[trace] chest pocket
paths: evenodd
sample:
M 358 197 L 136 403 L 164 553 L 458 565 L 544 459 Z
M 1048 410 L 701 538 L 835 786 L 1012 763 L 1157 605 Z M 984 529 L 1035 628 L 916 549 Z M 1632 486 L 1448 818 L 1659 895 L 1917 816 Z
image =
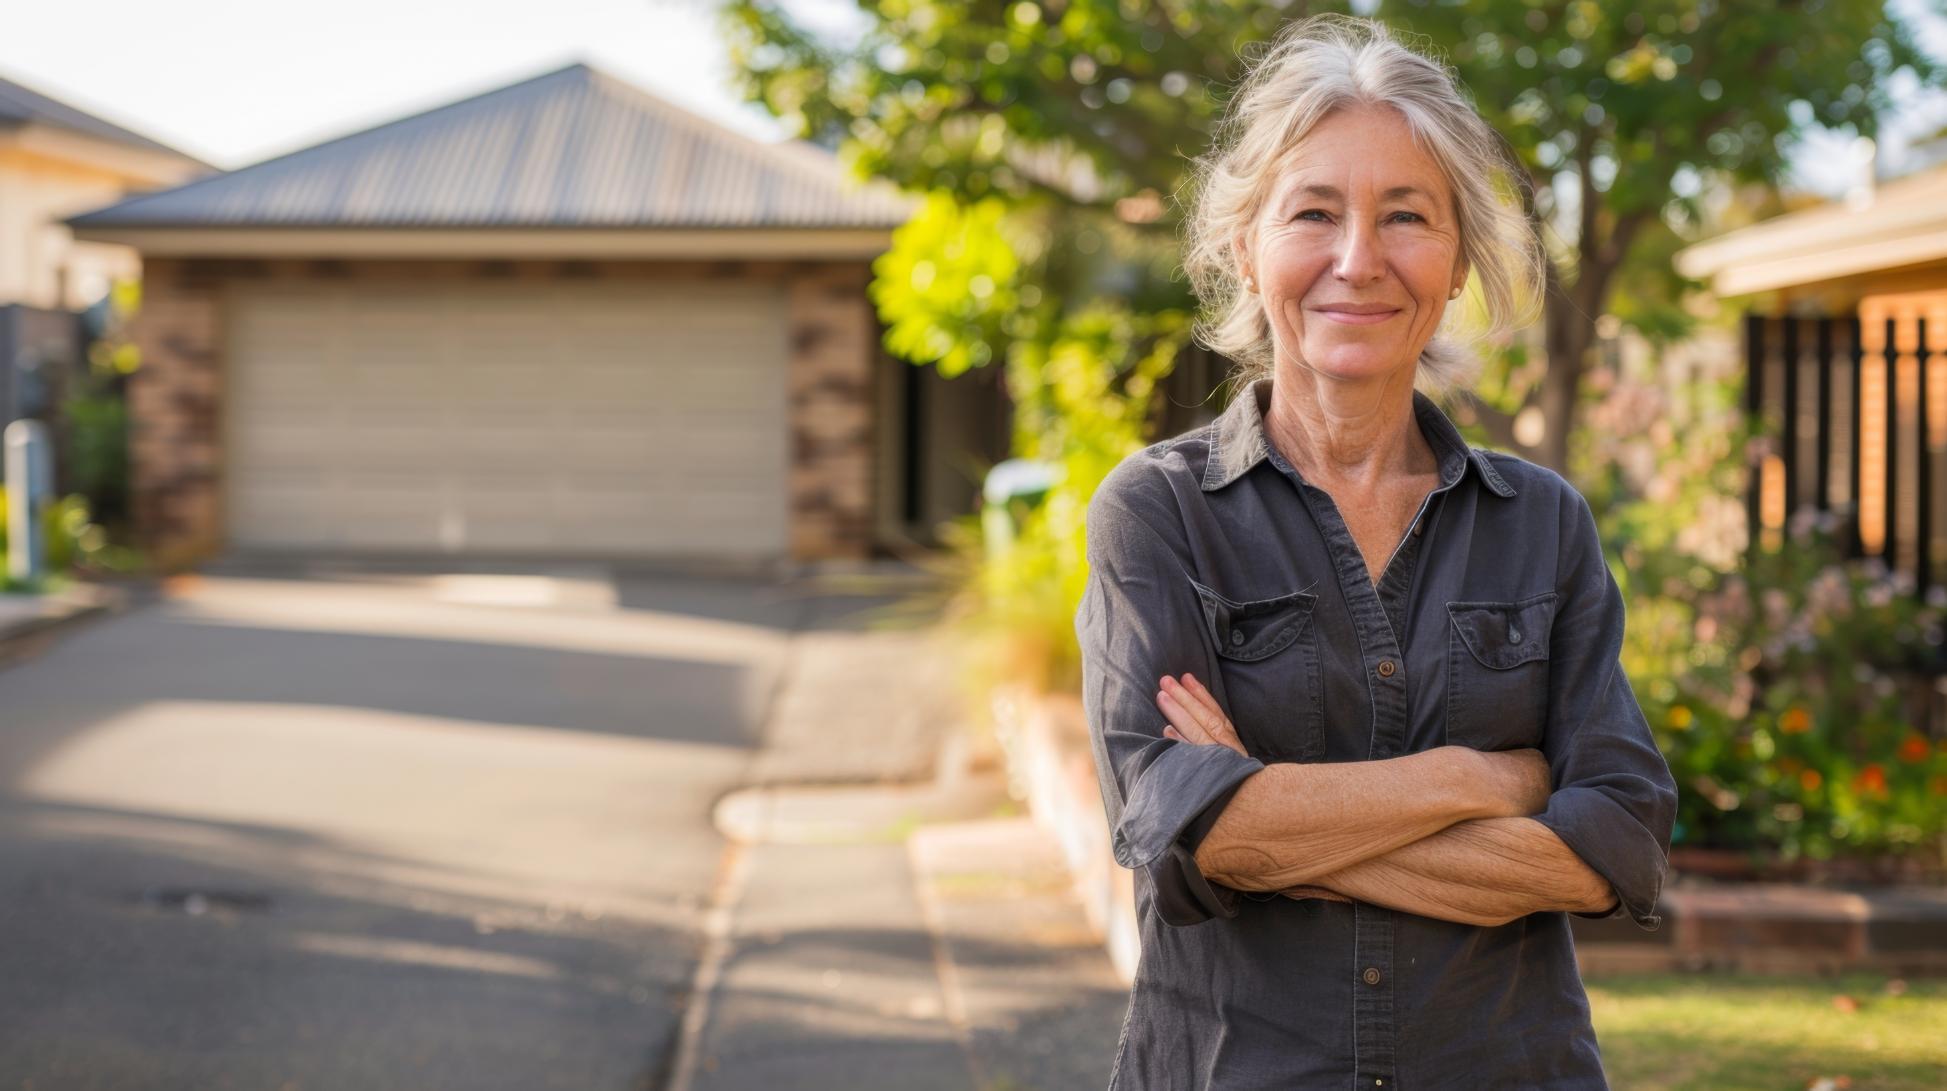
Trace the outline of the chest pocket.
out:
M 1302 590 L 1267 598 L 1242 601 L 1231 599 L 1193 579 L 1221 671 L 1226 708 L 1248 752 L 1263 761 L 1320 761 L 1324 755 L 1322 694 L 1314 612 L 1318 595 Z
M 1447 713 L 1447 742 L 1486 751 L 1541 746 L 1548 707 L 1549 675 L 1549 643 L 1558 595 L 1553 591 L 1511 602 L 1448 602 L 1451 625 L 1446 701 Z

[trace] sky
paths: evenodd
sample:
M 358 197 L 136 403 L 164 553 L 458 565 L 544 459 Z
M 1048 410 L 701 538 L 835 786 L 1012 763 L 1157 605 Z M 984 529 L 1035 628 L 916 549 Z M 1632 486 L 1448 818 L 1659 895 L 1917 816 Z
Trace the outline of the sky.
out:
M 727 87 L 728 66 L 709 0 L 339 0 L 327 4 L 242 0 L 0 0 L 0 74 L 224 169 L 235 168 L 583 60 L 677 104 L 759 139 L 777 139 L 782 130 L 756 107 L 741 105 Z
M 328 5 L 228 0 L 0 0 L 0 74 L 228 170 L 583 60 L 726 126 L 761 140 L 779 139 L 783 130 L 757 107 L 740 103 L 729 87 L 727 61 L 710 0 L 341 0 Z M 1909 105 L 1882 136 L 1880 152 L 1887 168 L 1901 168 L 1907 140 L 1947 124 L 1947 95 L 1908 94 Z M 1850 182 L 1842 137 L 1810 140 L 1796 163 L 1801 186 L 1834 195 Z M 855 5 L 848 0 L 795 0 L 791 7 L 814 26 L 843 27 Z M 1947 56 L 1947 19 L 1931 0 L 1895 0 L 1896 6 L 1925 13 L 1932 47 Z

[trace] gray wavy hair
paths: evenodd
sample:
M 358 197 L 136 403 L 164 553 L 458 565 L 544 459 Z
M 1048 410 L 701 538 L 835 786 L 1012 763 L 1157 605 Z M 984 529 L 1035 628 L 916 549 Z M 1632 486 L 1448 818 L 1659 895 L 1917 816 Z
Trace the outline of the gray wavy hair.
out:
M 1252 61 L 1227 106 L 1210 150 L 1194 162 L 1189 184 L 1193 194 L 1185 217 L 1184 268 L 1204 310 L 1196 331 L 1199 342 L 1239 363 L 1245 379 L 1269 375 L 1274 361 L 1272 336 L 1260 296 L 1243 291 L 1233 237 L 1248 237 L 1279 169 L 1321 120 L 1342 106 L 1386 106 L 1403 115 L 1417 143 L 1434 158 L 1454 195 L 1462 251 L 1478 291 L 1480 319 L 1466 337 L 1459 334 L 1453 306 L 1421 353 L 1414 382 L 1429 395 L 1442 395 L 1474 380 L 1480 364 L 1473 347 L 1481 340 L 1504 335 L 1534 319 L 1543 289 L 1546 255 L 1520 204 L 1525 173 L 1517 168 L 1504 140 L 1476 113 L 1449 67 L 1398 41 L 1383 23 L 1351 16 L 1319 15 L 1291 23 Z

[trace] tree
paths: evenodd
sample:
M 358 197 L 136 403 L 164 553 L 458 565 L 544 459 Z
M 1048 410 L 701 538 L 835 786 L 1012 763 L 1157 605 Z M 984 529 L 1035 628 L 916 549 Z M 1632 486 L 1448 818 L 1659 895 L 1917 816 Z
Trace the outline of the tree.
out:
M 874 290 L 894 350 L 951 371 L 1005 359 L 1015 400 L 1027 410 L 1019 437 L 1024 453 L 1058 454 L 1060 428 L 1043 371 L 1059 345 L 1080 335 L 1098 353 L 1103 387 L 1125 395 L 1154 384 L 1153 363 L 1186 338 L 1194 302 L 1176 271 L 1177 201 L 1190 158 L 1203 151 L 1244 52 L 1292 18 L 1347 5 L 1245 0 L 881 0 L 861 6 L 858 31 L 842 39 L 810 33 L 772 0 L 726 0 L 722 13 L 742 91 L 810 138 L 839 147 L 856 171 L 938 196 L 880 264 Z M 1621 283 L 1632 284 L 1630 319 L 1653 334 L 1676 335 L 1686 323 L 1668 253 L 1704 221 L 1699 198 L 1714 185 L 1778 182 L 1797 136 L 1815 124 L 1875 134 L 1893 72 L 1909 65 L 1926 84 L 1941 85 L 1947 69 L 1918 49 L 1912 27 L 1867 0 L 1645 0 L 1617 7 L 1586 0 L 1408 0 L 1377 5 L 1373 15 L 1426 38 L 1458 72 L 1484 114 L 1507 138 L 1533 186 L 1524 199 L 1551 248 L 1542 360 L 1529 367 L 1512 351 L 1471 411 L 1495 441 L 1562 469 L 1597 325 Z M 1530 407 L 1546 422 L 1538 439 L 1513 424 Z
M 1619 282 L 1633 279 L 1631 322 L 1651 334 L 1680 335 L 1687 321 L 1676 303 L 1685 287 L 1668 260 L 1676 247 L 1705 223 L 1700 199 L 1714 187 L 1780 183 L 1798 138 L 1815 124 L 1873 136 L 1890 105 L 1891 75 L 1907 65 L 1928 84 L 1941 85 L 1947 68 L 1917 48 L 1913 29 L 1876 2 L 1841 0 L 1753 3 L 1740 0 L 1638 0 L 1629 4 L 1496 2 L 1455 4 L 1410 0 L 1385 6 L 1389 21 L 1440 42 L 1486 118 L 1510 140 L 1532 182 L 1531 209 L 1552 252 L 1544 316 L 1545 365 L 1538 381 L 1515 385 L 1501 404 L 1480 403 L 1477 416 L 1495 439 L 1557 468 L 1563 468 L 1598 318 L 1611 309 Z M 1539 444 L 1517 444 L 1512 414 L 1533 405 L 1547 422 Z

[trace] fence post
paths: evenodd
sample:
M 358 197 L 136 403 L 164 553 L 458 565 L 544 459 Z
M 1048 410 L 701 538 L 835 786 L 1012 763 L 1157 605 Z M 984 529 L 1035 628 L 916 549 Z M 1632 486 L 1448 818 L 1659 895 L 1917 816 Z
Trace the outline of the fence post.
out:
M 41 513 L 52 492 L 52 454 L 46 427 L 41 421 L 23 418 L 10 422 L 4 430 L 5 478 L 7 482 L 8 573 L 13 581 L 25 582 L 37 579 L 45 566 L 44 537 L 41 531 Z

